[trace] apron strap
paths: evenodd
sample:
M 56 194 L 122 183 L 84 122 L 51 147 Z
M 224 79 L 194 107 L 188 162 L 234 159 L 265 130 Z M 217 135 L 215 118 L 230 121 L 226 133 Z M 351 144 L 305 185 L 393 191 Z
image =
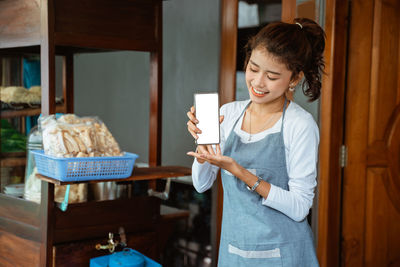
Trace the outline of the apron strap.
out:
M 248 107 L 252 102 L 251 99 L 249 102 L 244 108 L 235 122 L 233 126 L 232 131 L 234 130 L 238 122 Z M 286 109 L 287 105 L 287 101 L 288 103 L 286 96 L 285 99 L 283 109 L 282 119 L 281 130 L 281 135 L 283 132 L 283 125 Z
M 282 117 L 281 130 L 281 134 L 283 134 L 283 128 L 285 115 L 286 111 L 287 103 L 288 102 L 286 97 L 285 96 L 285 100 L 284 104 Z
M 238 122 L 248 107 L 251 103 L 251 99 L 249 102 L 242 111 L 239 116 L 235 122 L 233 126 L 232 130 L 233 132 Z

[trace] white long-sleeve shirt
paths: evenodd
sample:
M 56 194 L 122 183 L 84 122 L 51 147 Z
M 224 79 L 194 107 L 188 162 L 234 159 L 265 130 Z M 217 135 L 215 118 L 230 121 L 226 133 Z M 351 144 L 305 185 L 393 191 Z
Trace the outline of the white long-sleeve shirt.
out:
M 262 200 L 263 205 L 276 209 L 296 221 L 302 221 L 308 214 L 313 202 L 314 194 L 314 190 L 317 184 L 316 179 L 317 171 L 316 167 L 318 158 L 319 132 L 318 127 L 310 113 L 301 108 L 298 104 L 291 102 L 288 107 L 285 114 L 283 136 L 285 146 L 286 164 L 289 180 L 288 184 L 289 190 L 285 190 L 272 184 L 267 198 Z M 258 141 L 269 134 L 280 132 L 282 121 L 282 117 L 270 128 L 262 132 L 252 135 L 251 141 L 248 141 L 249 133 L 245 132 L 241 129 L 243 118 L 242 111 L 250 100 L 232 102 L 224 105 L 220 109 L 220 115 L 224 115 L 224 119 L 220 127 L 220 145 L 223 153 L 225 143 L 234 125 L 235 121 L 240 118 L 234 130 L 244 143 L 254 142 Z M 206 162 L 200 165 L 195 158 L 192 168 L 192 174 L 193 184 L 196 190 L 201 193 L 211 188 L 217 176 L 219 168 Z

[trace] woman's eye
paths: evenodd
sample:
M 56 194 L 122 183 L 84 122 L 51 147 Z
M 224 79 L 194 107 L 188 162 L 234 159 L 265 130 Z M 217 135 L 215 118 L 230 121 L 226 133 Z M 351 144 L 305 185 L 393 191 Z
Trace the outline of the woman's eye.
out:
M 250 71 L 253 72 L 257 72 L 257 70 L 250 67 Z
M 279 78 L 275 78 L 267 76 L 269 80 L 273 81 L 278 79 Z

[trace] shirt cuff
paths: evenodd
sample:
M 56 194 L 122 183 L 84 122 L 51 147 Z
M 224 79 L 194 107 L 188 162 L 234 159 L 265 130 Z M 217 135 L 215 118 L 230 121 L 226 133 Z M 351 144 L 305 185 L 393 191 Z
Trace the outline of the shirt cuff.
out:
M 206 161 L 207 162 L 201 163 L 197 162 L 197 160 L 193 160 L 192 171 L 192 177 L 193 185 L 198 192 L 201 193 L 211 188 L 216 177 L 216 171 L 214 170 L 215 166 L 212 165 Z
M 274 202 L 276 202 L 276 193 L 278 189 L 276 185 L 270 184 L 271 185 L 269 193 L 267 197 L 262 199 L 262 204 L 268 206 L 269 206 Z

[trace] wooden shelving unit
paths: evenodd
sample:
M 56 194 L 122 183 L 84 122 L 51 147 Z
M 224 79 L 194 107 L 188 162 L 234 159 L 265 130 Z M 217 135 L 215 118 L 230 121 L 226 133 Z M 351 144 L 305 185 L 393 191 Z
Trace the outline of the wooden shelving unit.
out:
M 41 113 L 41 109 L 39 108 L 23 108 L 25 109 L 11 110 L 2 110 L 0 114 L 0 119 L 5 119 L 18 117 L 31 116 L 35 116 L 40 114 Z M 66 107 L 63 105 L 56 105 L 56 113 L 65 113 L 66 111 Z
M 73 69 L 75 53 L 100 52 L 123 50 L 145 51 L 150 53 L 150 73 L 149 168 L 136 168 L 131 176 L 123 181 L 148 180 L 150 189 L 156 189 L 156 179 L 190 175 L 189 167 L 161 166 L 162 70 L 162 0 L 118 0 L 114 1 L 102 0 L 43 0 L 39 1 L 23 0 L 1 0 L 0 5 L 0 55 L 21 55 L 27 53 L 40 53 L 41 65 L 41 84 L 42 90 L 41 109 L 27 109 L 16 111 L 1 111 L 1 118 L 63 112 L 73 113 Z M 0 243 L 9 245 L 0 247 L 0 266 L 88 266 L 90 258 L 108 253 L 94 250 L 95 243 L 105 243 L 109 232 L 117 232 L 119 227 L 124 227 L 128 240 L 128 246 L 137 249 L 148 256 L 157 260 L 159 254 L 160 244 L 165 244 L 161 237 L 166 238 L 162 222 L 168 221 L 170 226 L 173 215 L 169 214 L 166 221 L 160 213 L 160 199 L 146 196 L 137 196 L 130 199 L 123 199 L 104 201 L 93 201 L 69 205 L 66 212 L 59 211 L 54 202 L 54 186 L 66 184 L 41 176 L 41 204 L 0 194 Z M 57 106 L 55 102 L 55 55 L 63 56 L 63 106 Z
M 9 167 L 24 166 L 26 163 L 26 158 L 24 157 L 19 157 L 21 158 L 14 157 L 16 158 L 10 158 L 0 159 L 0 166 L 3 167 Z
M 164 178 L 186 176 L 191 174 L 191 169 L 186 167 L 176 166 L 156 166 L 158 167 L 138 168 L 134 168 L 131 176 L 127 178 L 121 179 L 109 179 L 97 180 L 65 182 L 61 181 L 37 174 L 37 177 L 42 180 L 46 181 L 55 185 L 63 185 L 85 183 L 89 183 L 108 182 L 112 181 L 121 182 L 136 181 L 147 180 L 160 179 Z

